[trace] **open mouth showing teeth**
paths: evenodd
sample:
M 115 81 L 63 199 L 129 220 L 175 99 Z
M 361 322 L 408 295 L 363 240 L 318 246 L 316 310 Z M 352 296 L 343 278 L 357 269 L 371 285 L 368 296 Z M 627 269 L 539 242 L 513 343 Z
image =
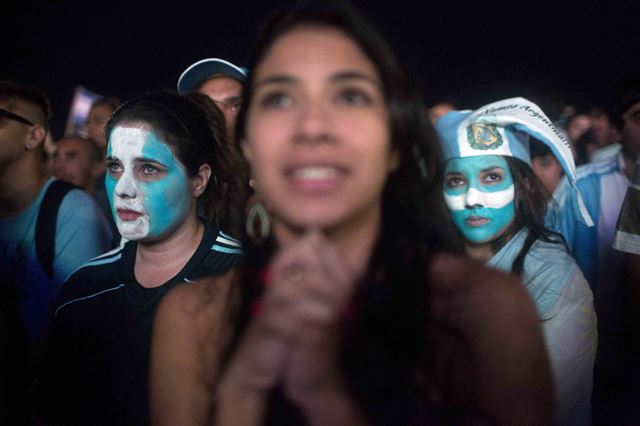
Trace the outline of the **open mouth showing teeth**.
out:
M 331 179 L 337 177 L 339 173 L 338 169 L 334 167 L 305 167 L 293 169 L 291 173 L 291 176 L 296 179 L 314 180 L 318 180 Z

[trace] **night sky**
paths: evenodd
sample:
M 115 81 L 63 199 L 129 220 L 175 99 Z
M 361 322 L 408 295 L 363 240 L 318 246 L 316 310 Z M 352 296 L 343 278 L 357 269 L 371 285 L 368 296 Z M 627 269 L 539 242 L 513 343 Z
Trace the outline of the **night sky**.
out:
M 459 108 L 473 108 L 504 97 L 521 95 L 545 102 L 562 100 L 582 106 L 607 104 L 612 84 L 625 75 L 640 70 L 640 22 L 639 1 L 563 3 L 550 7 L 545 3 L 519 0 L 508 3 L 467 2 L 449 1 L 375 1 L 354 1 L 374 23 L 389 41 L 421 91 L 428 105 L 444 99 L 455 101 Z M 189 64 L 206 57 L 222 57 L 242 66 L 246 63 L 260 24 L 271 11 L 290 2 L 260 1 L 240 1 L 174 2 L 169 6 L 131 0 L 127 2 L 99 2 L 25 1 L 12 5 L 3 5 L 1 34 L 4 46 L 0 62 L 0 78 L 18 80 L 38 86 L 47 92 L 54 106 L 53 133 L 56 138 L 62 133 L 74 88 L 80 84 L 92 91 L 125 99 L 160 88 L 174 88 L 178 77 Z

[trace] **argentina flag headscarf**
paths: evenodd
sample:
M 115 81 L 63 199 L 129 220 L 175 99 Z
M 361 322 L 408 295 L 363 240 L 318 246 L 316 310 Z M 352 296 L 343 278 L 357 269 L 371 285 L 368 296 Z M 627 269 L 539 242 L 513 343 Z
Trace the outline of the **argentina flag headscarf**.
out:
M 553 125 L 551 121 L 537 105 L 524 98 L 510 98 L 486 105 L 474 111 L 453 111 L 446 114 L 436 122 L 435 127 L 438 134 L 444 161 L 455 158 L 489 155 L 498 155 L 516 157 L 531 166 L 529 147 L 529 135 L 547 145 L 562 167 L 573 190 L 576 194 L 572 208 L 576 217 L 587 226 L 593 226 L 593 222 L 586 208 L 576 185 L 575 165 L 569 142 Z

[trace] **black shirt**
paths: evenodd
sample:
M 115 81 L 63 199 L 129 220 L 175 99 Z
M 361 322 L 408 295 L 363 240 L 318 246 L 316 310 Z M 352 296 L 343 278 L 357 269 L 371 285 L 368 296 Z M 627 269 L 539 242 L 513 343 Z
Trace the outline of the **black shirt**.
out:
M 127 424 L 144 425 L 149 423 L 148 394 L 150 343 L 154 315 L 162 297 L 172 288 L 179 284 L 223 273 L 240 263 L 242 251 L 238 242 L 211 225 L 207 223 L 202 241 L 192 257 L 177 275 L 162 285 L 154 288 L 145 288 L 135 280 L 134 267 L 137 243 L 131 242 L 90 261 L 72 275 L 61 289 L 53 311 L 48 347 L 36 396 L 39 417 L 54 424 Z

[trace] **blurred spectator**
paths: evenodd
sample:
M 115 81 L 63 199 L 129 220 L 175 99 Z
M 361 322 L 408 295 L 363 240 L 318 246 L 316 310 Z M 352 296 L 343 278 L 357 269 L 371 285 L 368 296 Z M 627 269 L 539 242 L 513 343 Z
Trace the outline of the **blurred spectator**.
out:
M 441 117 L 447 113 L 456 109 L 455 105 L 451 103 L 447 102 L 443 102 L 435 104 L 428 109 L 428 115 L 431 122 L 433 125 Z
M 564 174 L 562 167 L 548 146 L 535 139 L 530 138 L 530 147 L 531 165 L 534 172 L 538 178 L 543 184 L 549 193 L 549 194 L 553 194 L 562 177 Z
M 588 114 L 582 113 L 577 113 L 568 118 L 566 129 L 566 134 L 570 141 L 574 143 L 585 133 L 590 129 L 592 120 Z
M 208 58 L 196 62 L 187 68 L 178 79 L 177 88 L 179 92 L 183 94 L 190 91 L 197 91 L 206 95 L 213 100 L 224 114 L 229 141 L 233 141 L 233 132 L 237 115 L 241 105 L 241 98 L 243 87 L 248 71 L 220 58 Z
M 51 303 L 61 285 L 73 271 L 86 261 L 107 249 L 110 233 L 105 220 L 94 200 L 82 190 L 70 188 L 68 184 L 48 178 L 42 168 L 43 144 L 47 134 L 51 110 L 48 98 L 38 89 L 15 82 L 1 81 L 0 87 L 0 192 L 0 308 L 8 325 L 8 339 L 11 343 L 3 357 L 9 367 L 6 389 L 11 389 L 9 407 L 12 411 L 9 424 L 24 424 L 26 393 L 34 381 L 34 372 L 37 365 L 45 320 Z
M 90 139 L 106 154 L 107 143 L 105 138 L 104 129 L 107 122 L 113 113 L 120 105 L 120 100 L 115 97 L 102 97 L 92 103 L 85 125 L 89 139 Z
M 60 139 L 56 144 L 56 150 L 53 156 L 53 173 L 55 177 L 73 184 L 83 189 L 94 196 L 96 187 L 96 179 L 103 171 L 104 167 L 104 163 L 101 151 L 96 144 L 89 140 L 78 136 L 70 136 Z
M 582 165 L 590 162 L 592 156 L 594 152 L 598 151 L 598 142 L 594 131 L 590 128 L 583 133 L 575 140 L 574 144 L 576 153 L 575 158 L 576 165 Z
M 594 140 L 598 148 L 601 148 L 619 141 L 620 135 L 608 113 L 603 108 L 595 107 L 590 110 L 589 114 L 591 119 L 591 129 L 594 135 Z
M 115 110 L 120 106 L 120 100 L 115 97 L 104 97 L 96 100 L 92 105 L 87 118 L 86 125 L 87 132 L 90 140 L 98 146 L 100 150 L 100 167 L 94 179 L 94 188 L 91 192 L 94 196 L 107 219 L 113 236 L 110 246 L 112 248 L 118 246 L 121 238 L 114 220 L 105 187 L 106 170 L 105 163 L 107 148 L 107 143 L 105 135 L 105 126 Z

